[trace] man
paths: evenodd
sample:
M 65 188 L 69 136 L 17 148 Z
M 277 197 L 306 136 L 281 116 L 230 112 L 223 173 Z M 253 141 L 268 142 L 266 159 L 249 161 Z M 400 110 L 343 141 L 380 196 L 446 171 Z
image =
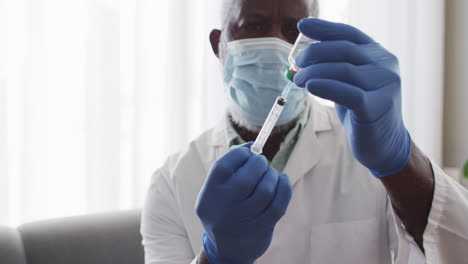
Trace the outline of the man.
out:
M 449 178 L 416 147 L 406 129 L 401 116 L 401 88 L 397 59 L 367 35 L 352 27 L 316 19 L 301 19 L 317 13 L 315 2 L 303 0 L 233 0 L 225 2 L 223 31 L 213 30 L 210 39 L 214 52 L 222 63 L 229 104 L 225 121 L 197 138 L 182 152 L 170 157 L 164 166 L 155 173 L 142 216 L 142 233 L 147 263 L 230 263 L 462 263 L 468 259 L 468 225 L 465 218 L 468 213 L 468 192 Z M 293 79 L 298 87 L 294 87 L 278 124 L 260 156 L 253 155 L 249 147 L 256 136 L 272 104 L 288 81 L 281 75 L 288 66 L 287 55 L 298 35 L 298 28 L 306 36 L 319 42 L 308 46 L 296 56 L 296 62 L 301 69 Z M 336 102 L 335 109 L 324 107 L 308 96 L 308 92 Z

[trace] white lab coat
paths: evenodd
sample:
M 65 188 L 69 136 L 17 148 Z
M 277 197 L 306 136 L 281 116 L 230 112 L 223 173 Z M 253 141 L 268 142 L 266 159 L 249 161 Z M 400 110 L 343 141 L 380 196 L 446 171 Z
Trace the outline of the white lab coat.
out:
M 372 176 L 368 170 L 355 160 L 349 148 L 344 130 L 334 110 L 311 99 L 312 105 L 311 115 L 283 171 L 289 175 L 293 188 L 293 196 L 285 215 L 276 226 L 271 246 L 256 263 L 261 264 L 288 263 L 343 263 L 378 264 L 395 263 L 405 264 L 428 263 L 468 263 L 468 191 L 449 178 L 434 164 L 435 192 L 428 225 L 424 234 L 425 257 L 408 234 L 404 230 L 400 221 L 394 214 L 382 184 Z M 141 229 L 147 264 L 183 264 L 196 263 L 196 258 L 202 247 L 202 236 L 204 230 L 194 210 L 197 197 L 213 162 L 228 151 L 224 122 L 220 124 L 189 144 L 185 150 L 170 157 L 162 168 L 154 174 L 143 212 Z

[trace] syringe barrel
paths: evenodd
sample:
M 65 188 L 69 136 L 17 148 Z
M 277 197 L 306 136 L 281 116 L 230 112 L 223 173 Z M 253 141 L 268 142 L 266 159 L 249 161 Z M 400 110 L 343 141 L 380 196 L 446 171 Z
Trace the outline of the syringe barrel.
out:
M 288 60 L 290 67 L 289 71 L 294 73 L 293 74 L 297 73 L 300 69 L 297 65 L 295 59 L 297 54 L 308 45 L 312 44 L 320 41 L 318 41 L 311 39 L 301 33 L 299 33 L 298 37 L 295 42 L 293 47 L 289 55 Z
M 287 101 L 283 96 L 279 96 L 276 100 L 260 132 L 251 148 L 252 153 L 259 155 L 263 152 L 263 148 L 271 133 L 276 124 L 277 121 L 282 112 Z

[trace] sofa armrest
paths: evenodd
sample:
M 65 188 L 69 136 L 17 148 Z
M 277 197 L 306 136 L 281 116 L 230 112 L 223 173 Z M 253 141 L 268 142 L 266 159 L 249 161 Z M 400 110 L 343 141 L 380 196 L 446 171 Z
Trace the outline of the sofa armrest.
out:
M 5 264 L 26 264 L 23 245 L 19 234 L 17 230 L 11 228 L 5 227 L 0 227 L 0 263 Z
M 141 244 L 140 225 L 140 211 L 129 211 L 112 213 L 59 219 L 43 221 L 24 225 L 18 228 L 22 238 L 28 264 L 80 264 L 84 263 L 91 264 L 144 264 L 144 252 Z

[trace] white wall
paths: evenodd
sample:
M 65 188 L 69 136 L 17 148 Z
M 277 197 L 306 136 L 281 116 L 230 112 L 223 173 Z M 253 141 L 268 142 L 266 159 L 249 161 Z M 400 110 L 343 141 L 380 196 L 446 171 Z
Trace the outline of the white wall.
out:
M 9 183 L 6 179 L 7 175 L 7 144 L 6 140 L 7 136 L 6 131 L 6 115 L 4 110 L 0 109 L 0 182 L 5 183 Z M 9 210 L 8 201 L 9 196 L 8 188 L 8 184 L 0 184 L 0 207 L 7 210 L 0 210 L 0 219 L 6 219 L 8 216 L 8 208 Z M 6 91 L 4 83 L 0 72 L 0 108 L 6 108 Z
M 468 158 L 468 76 L 467 72 L 468 66 L 468 1 L 464 0 L 446 0 L 446 58 L 445 62 L 446 66 L 445 79 L 444 120 L 444 166 L 449 167 L 456 167 L 460 168 Z

